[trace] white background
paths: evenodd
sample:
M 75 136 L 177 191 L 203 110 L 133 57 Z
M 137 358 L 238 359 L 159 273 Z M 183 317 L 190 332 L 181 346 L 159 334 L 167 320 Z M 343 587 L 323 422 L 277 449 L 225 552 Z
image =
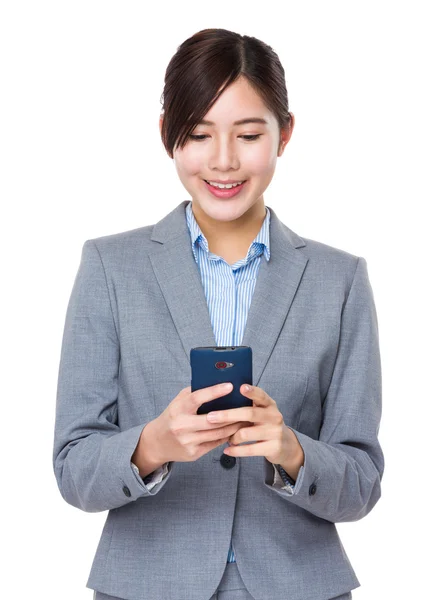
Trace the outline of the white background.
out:
M 383 413 L 380 436 L 386 463 L 380 502 L 364 520 L 336 525 L 361 586 L 353 591 L 354 600 L 439 598 L 443 590 L 443 466 L 444 276 L 441 208 L 444 202 L 445 121 L 443 3 L 424 1 L 251 2 L 189 2 L 155 8 L 148 2 L 53 1 L 23 2 L 3 2 L 0 11 L 0 158 L 3 376 L 2 381 L 3 430 L 1 438 L 2 476 L 2 594 L 3 598 L 92 599 L 93 591 L 84 587 L 107 513 L 84 513 L 62 500 L 51 466 L 58 365 L 66 307 L 79 263 L 82 244 L 88 239 L 155 223 L 188 197 L 161 143 L 158 126 L 165 68 L 181 42 L 203 28 L 221 27 L 262 39 L 278 53 L 286 73 L 290 109 L 297 118 L 293 136 L 265 193 L 265 201 L 289 227 L 303 237 L 314 239 L 366 258 L 378 314 L 383 375 Z

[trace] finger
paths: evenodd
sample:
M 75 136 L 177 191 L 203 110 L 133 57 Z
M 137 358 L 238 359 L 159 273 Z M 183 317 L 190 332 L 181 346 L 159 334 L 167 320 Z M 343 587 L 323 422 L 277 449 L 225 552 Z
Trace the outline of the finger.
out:
M 198 407 L 205 403 L 226 395 L 232 391 L 233 387 L 232 383 L 223 383 L 212 386 L 194 391 L 191 395 L 193 404 L 194 414 L 195 414 Z
M 283 418 L 282 414 L 278 409 L 274 401 L 274 405 L 270 404 L 262 406 L 243 407 L 232 409 L 213 411 L 206 414 L 207 422 L 221 424 L 235 422 L 248 421 L 254 423 L 265 423 L 276 424 L 282 422 Z
M 279 434 L 280 430 L 272 427 L 269 424 L 265 425 L 252 425 L 252 427 L 242 428 L 236 431 L 230 438 L 230 445 L 239 446 L 237 445 L 248 443 L 255 443 L 259 441 L 269 441 L 273 439 Z
M 256 406 L 266 407 L 274 403 L 273 399 L 261 388 L 248 384 L 250 385 L 242 385 L 240 389 L 243 395 L 252 400 Z
M 254 407 L 241 407 L 236 409 L 220 410 L 211 412 L 206 415 L 208 422 L 221 424 L 245 421 L 256 422 L 264 415 L 257 411 L 262 410 Z
M 233 433 L 243 428 L 247 428 L 251 427 L 255 425 L 254 423 L 244 421 L 221 425 L 220 423 L 209 423 L 207 420 L 207 415 L 201 415 L 197 417 L 201 419 L 197 426 L 198 427 L 203 430 L 211 430 L 221 428 L 221 429 L 230 425 L 233 426 Z
M 199 435 L 200 443 L 204 443 L 218 439 L 223 440 L 227 442 L 238 430 L 236 423 L 218 428 L 217 432 L 207 428 L 204 432 L 200 430 L 195 431 L 201 435 Z
M 275 448 L 276 444 L 270 440 L 265 441 L 260 441 L 253 443 L 243 445 L 229 446 L 223 450 L 224 454 L 236 457 L 255 456 L 268 456 L 275 452 Z

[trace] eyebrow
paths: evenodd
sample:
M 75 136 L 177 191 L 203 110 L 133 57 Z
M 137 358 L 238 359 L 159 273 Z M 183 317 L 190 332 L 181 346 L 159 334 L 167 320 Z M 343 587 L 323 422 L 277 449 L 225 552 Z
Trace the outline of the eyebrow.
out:
M 251 117 L 253 118 L 247 118 L 239 120 L 234 122 L 234 125 L 241 125 L 249 123 L 256 123 L 263 124 L 267 125 L 268 123 L 266 119 L 255 117 Z M 199 125 L 203 125 L 214 126 L 215 124 L 216 123 L 206 120 L 202 120 L 197 124 Z

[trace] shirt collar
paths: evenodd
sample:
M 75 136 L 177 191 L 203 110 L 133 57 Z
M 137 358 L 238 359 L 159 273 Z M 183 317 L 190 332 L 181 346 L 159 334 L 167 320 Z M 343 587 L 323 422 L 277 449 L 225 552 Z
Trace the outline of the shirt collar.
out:
M 186 218 L 191 240 L 192 250 L 197 263 L 197 257 L 195 247 L 197 243 L 208 253 L 209 249 L 208 243 L 197 222 L 193 213 L 192 206 L 192 200 L 186 205 Z M 261 246 L 260 256 L 263 252 L 267 261 L 270 259 L 270 211 L 266 205 L 266 214 L 261 228 L 251 245 L 247 254 L 248 260 L 251 249 L 254 244 Z

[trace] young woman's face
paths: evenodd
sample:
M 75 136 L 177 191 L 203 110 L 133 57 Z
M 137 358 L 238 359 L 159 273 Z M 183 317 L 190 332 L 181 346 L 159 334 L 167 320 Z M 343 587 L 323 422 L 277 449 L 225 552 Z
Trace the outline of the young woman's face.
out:
M 203 119 L 214 124 L 197 124 L 191 135 L 199 138 L 190 137 L 184 148 L 175 150 L 173 158 L 178 175 L 182 183 L 191 196 L 194 205 L 210 219 L 217 221 L 232 221 L 241 217 L 246 213 L 255 214 L 255 207 L 264 206 L 263 194 L 272 179 L 275 170 L 277 157 L 282 155 L 284 146 L 279 144 L 281 139 L 286 143 L 290 137 L 293 126 L 287 134 L 280 135 L 278 122 L 274 114 L 268 110 L 261 99 L 244 78 L 240 78 L 226 89 Z M 239 192 L 231 198 L 217 198 L 208 188 L 207 182 L 246 181 Z M 250 118 L 264 119 L 266 123 L 248 123 L 235 125 L 236 121 Z

